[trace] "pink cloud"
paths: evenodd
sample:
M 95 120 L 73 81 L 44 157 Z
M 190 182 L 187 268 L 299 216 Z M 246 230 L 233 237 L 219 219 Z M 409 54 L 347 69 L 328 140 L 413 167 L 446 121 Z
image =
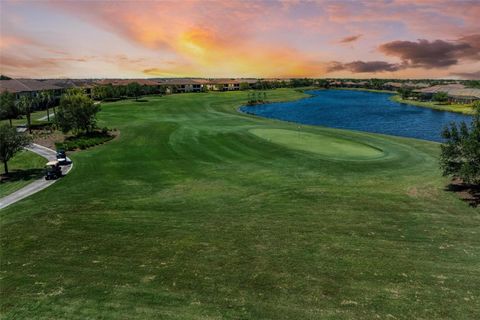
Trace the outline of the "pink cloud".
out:
M 475 33 L 480 27 L 477 20 L 480 13 L 478 1 L 453 1 L 439 0 L 411 1 L 329 1 L 208 1 L 192 0 L 180 1 L 166 0 L 161 2 L 151 1 L 91 1 L 58 1 L 9 4 L 2 16 L 14 17 L 22 23 L 8 24 L 8 30 L 0 30 L 0 55 L 10 57 L 1 61 L 2 66 L 18 64 L 22 61 L 33 69 L 40 67 L 29 61 L 36 58 L 52 68 L 84 65 L 96 70 L 100 64 L 110 66 L 111 70 L 119 74 L 123 71 L 140 75 L 153 74 L 212 76 L 322 76 L 329 68 L 329 61 L 338 61 L 343 67 L 342 72 L 388 71 L 394 74 L 408 74 L 406 69 L 392 67 L 405 60 L 397 51 L 377 51 L 378 45 L 398 41 L 416 42 L 418 38 L 431 42 L 438 39 L 448 43 Z M 79 41 L 70 41 L 68 28 L 82 27 L 100 31 L 105 35 L 103 43 L 95 34 L 76 32 Z M 54 17 L 60 17 L 61 26 L 50 26 L 50 44 L 43 43 L 41 29 Z M 82 43 L 98 41 L 89 50 L 81 53 Z M 460 68 L 469 61 L 461 58 L 455 66 Z M 55 35 L 61 35 L 65 41 L 55 41 Z M 70 27 L 65 21 L 76 21 Z M 36 29 L 34 22 L 39 17 Z M 15 7 L 23 7 L 18 12 Z

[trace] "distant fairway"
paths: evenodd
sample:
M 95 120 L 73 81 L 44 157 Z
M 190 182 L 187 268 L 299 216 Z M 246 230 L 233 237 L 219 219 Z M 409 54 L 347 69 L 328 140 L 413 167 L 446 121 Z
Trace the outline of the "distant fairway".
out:
M 0 277 L 0 311 L 2 319 L 394 319 L 476 319 L 480 313 L 480 213 L 444 190 L 447 181 L 438 170 L 438 143 L 318 127 L 297 125 L 238 113 L 236 109 L 248 100 L 248 92 L 225 92 L 146 97 L 148 102 L 122 101 L 102 104 L 98 125 L 119 129 L 120 136 L 109 143 L 71 155 L 76 165 L 70 174 L 43 191 L 0 211 L 1 268 Z M 306 97 L 290 88 L 268 91 L 268 99 L 281 101 Z
M 378 158 L 384 155 L 382 151 L 371 146 L 329 135 L 321 134 L 314 134 L 305 132 L 280 129 L 252 129 L 250 132 L 273 143 L 277 143 L 292 149 L 316 153 L 330 159 L 343 160 L 365 160 Z

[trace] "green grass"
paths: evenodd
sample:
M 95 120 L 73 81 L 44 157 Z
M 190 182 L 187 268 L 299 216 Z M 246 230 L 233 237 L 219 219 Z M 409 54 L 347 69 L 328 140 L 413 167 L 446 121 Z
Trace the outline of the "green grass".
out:
M 388 90 L 375 89 L 361 88 L 335 88 L 333 87 L 329 89 L 340 90 L 348 90 L 365 91 L 369 92 L 384 93 L 396 93 L 396 91 Z
M 70 174 L 45 190 L 1 211 L 1 282 L 0 311 L 4 319 L 373 319 L 474 319 L 480 312 L 480 214 L 443 189 L 447 182 L 438 171 L 438 144 L 423 141 L 317 127 L 301 126 L 302 134 L 314 144 L 310 152 L 288 144 L 298 125 L 240 114 L 236 108 L 247 101 L 246 91 L 148 97 L 149 102 L 139 104 L 129 101 L 102 104 L 99 125 L 119 128 L 120 136 L 109 143 L 71 155 L 76 165 Z M 338 147 L 337 141 L 345 141 L 348 146 L 370 151 L 369 146 L 382 151 L 386 156 L 362 161 L 339 159 L 337 150 L 334 157 L 327 158 L 321 148 Z M 287 88 L 268 92 L 268 100 L 284 100 L 305 97 L 300 93 Z M 276 138 L 272 130 L 277 130 L 284 135 Z
M 40 119 L 47 115 L 47 114 L 46 110 L 39 110 L 41 111 L 32 112 L 31 114 L 31 118 L 32 124 L 43 124 L 47 123 L 47 120 L 38 120 Z M 15 126 L 25 125 L 27 122 L 27 120 L 25 116 L 20 117 L 20 118 L 12 120 L 12 124 Z M 9 124 L 9 120 L 0 120 L 0 124 Z M 51 107 L 50 112 L 51 117 L 50 120 L 54 119 L 53 118 L 53 110 Z
M 31 182 L 43 176 L 43 170 L 46 160 L 42 157 L 30 151 L 21 151 L 12 158 L 8 163 L 9 171 L 9 175 L 8 179 L 2 180 L 0 183 L 0 198 L 5 196 L 25 186 Z M 0 174 L 4 174 L 3 162 L 0 170 Z
M 254 129 L 250 130 L 251 133 L 268 141 L 273 143 L 277 143 L 287 148 L 316 153 L 323 156 L 327 159 L 340 160 L 362 160 L 377 159 L 385 155 L 382 150 L 371 146 L 347 139 L 341 138 L 336 135 L 318 134 L 314 134 L 306 132 L 281 129 L 265 129 Z
M 416 106 L 434 109 L 438 110 L 454 112 L 466 114 L 474 114 L 474 110 L 471 105 L 467 104 L 442 104 L 432 101 L 419 101 L 407 99 L 403 99 L 398 95 L 391 96 L 391 100 L 399 103 L 403 103 Z

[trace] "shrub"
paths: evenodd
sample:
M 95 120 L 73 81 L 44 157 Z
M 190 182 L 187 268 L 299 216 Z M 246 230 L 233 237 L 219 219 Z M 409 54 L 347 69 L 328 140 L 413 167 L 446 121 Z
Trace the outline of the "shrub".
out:
M 108 102 L 112 102 L 119 101 L 125 99 L 122 97 L 116 97 L 112 98 L 105 98 L 101 101 Z
M 100 131 L 96 131 L 88 133 L 78 134 L 78 135 L 66 138 L 63 142 L 59 142 L 55 143 L 56 149 L 63 149 L 67 151 L 71 151 L 79 149 L 83 150 L 94 146 L 102 144 L 114 138 L 114 135 L 110 134 L 108 128 L 104 128 Z
M 433 100 L 439 102 L 443 102 L 443 103 L 448 101 L 448 94 L 445 92 L 438 92 L 434 94 L 432 98 Z

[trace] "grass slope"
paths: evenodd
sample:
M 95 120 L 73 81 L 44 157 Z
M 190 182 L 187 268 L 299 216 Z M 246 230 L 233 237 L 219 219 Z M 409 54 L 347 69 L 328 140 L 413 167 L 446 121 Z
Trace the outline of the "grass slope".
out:
M 43 176 L 43 170 L 46 160 L 42 157 L 30 151 L 22 151 L 17 154 L 8 162 L 10 175 L 8 179 L 2 180 L 0 183 L 0 198 L 1 198 L 25 186 L 31 182 Z M 0 170 L 0 174 L 4 174 L 3 162 Z
M 358 161 L 327 159 L 321 154 L 300 150 L 253 135 L 251 130 L 264 129 L 297 130 L 297 125 L 239 114 L 235 108 L 247 100 L 247 92 L 187 94 L 148 98 L 149 102 L 139 103 L 125 101 L 102 105 L 101 124 L 120 129 L 121 136 L 113 142 L 73 155 L 76 170 L 44 191 L 1 211 L 1 290 L 0 305 L 3 318 L 58 319 L 342 319 L 402 318 L 459 319 L 475 318 L 480 312 L 480 265 L 480 213 L 442 190 L 446 182 L 437 170 L 438 144 L 364 133 L 301 126 L 303 132 L 321 137 L 336 137 L 382 150 L 385 156 L 376 160 Z M 303 94 L 287 89 L 269 91 L 269 100 L 299 99 Z

